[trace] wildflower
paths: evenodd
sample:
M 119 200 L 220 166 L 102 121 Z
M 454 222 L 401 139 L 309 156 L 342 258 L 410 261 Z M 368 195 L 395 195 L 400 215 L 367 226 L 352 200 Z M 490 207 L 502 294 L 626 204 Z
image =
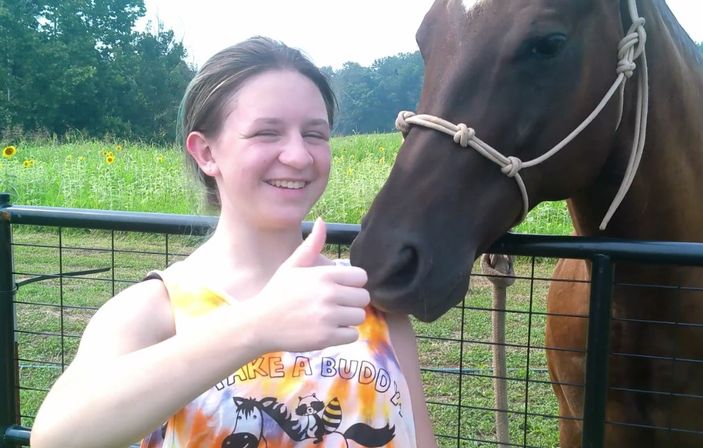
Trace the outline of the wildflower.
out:
M 23 162 L 23 167 L 26 168 L 30 168 L 34 167 L 35 163 L 35 160 L 33 159 L 25 159 Z
M 158 154 L 156 157 L 156 161 L 159 163 L 163 163 L 164 161 L 165 160 L 163 155 L 162 154 Z
M 112 153 L 108 153 L 105 157 L 105 161 L 107 164 L 111 164 L 114 163 L 115 159 L 114 155 Z
M 386 151 L 385 150 L 385 149 L 382 145 L 380 148 L 379 146 L 379 151 L 382 152 Z
M 121 152 L 123 148 L 122 147 L 120 144 L 118 144 L 115 146 L 115 150 L 118 152 Z
M 16 154 L 17 150 L 15 146 L 7 146 L 3 148 L 2 156 L 5 158 L 10 159 Z

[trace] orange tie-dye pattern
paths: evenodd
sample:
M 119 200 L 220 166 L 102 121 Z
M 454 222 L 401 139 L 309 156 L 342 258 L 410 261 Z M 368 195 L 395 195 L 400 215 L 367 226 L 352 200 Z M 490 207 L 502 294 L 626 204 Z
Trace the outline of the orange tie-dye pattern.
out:
M 371 307 L 367 307 L 367 318 L 359 327 L 359 340 L 352 344 L 306 353 L 268 353 L 248 363 L 186 406 L 169 420 L 164 441 L 157 443 L 161 438 L 157 431 L 142 444 L 142 448 L 221 447 L 316 448 L 358 448 L 373 446 L 415 448 L 414 424 L 407 386 L 393 351 L 384 314 Z M 191 279 L 177 264 L 160 274 L 169 293 L 176 321 L 176 329 L 186 328 L 194 317 L 201 316 L 221 306 L 236 305 L 231 299 L 198 284 L 197 279 Z

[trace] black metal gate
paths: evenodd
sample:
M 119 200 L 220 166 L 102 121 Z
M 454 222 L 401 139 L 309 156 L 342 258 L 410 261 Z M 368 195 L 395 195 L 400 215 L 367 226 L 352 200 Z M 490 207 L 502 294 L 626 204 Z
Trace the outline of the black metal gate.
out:
M 37 207 L 11 206 L 8 195 L 0 195 L 0 414 L 0 447 L 27 444 L 33 415 L 51 384 L 70 362 L 85 323 L 102 303 L 121 289 L 135 283 L 146 270 L 164 267 L 189 253 L 214 226 L 216 218 L 209 217 Z M 504 345 L 515 354 L 507 376 L 513 398 L 510 405 L 512 446 L 556 446 L 556 428 L 561 417 L 554 410 L 551 384 L 541 353 L 556 348 L 539 343 L 547 313 L 540 294 L 550 282 L 553 258 L 575 258 L 591 261 L 592 269 L 590 310 L 587 315 L 571 317 L 589 320 L 585 381 L 571 386 L 585 388 L 585 402 L 582 416 L 584 447 L 602 447 L 606 422 L 605 401 L 608 388 L 607 365 L 614 264 L 621 261 L 692 266 L 703 266 L 703 243 L 641 242 L 507 234 L 491 247 L 491 252 L 520 256 L 523 270 L 516 275 L 524 284 L 514 305 L 509 301 L 507 312 L 518 330 Z M 484 363 L 491 340 L 477 330 L 484 327 L 492 308 L 473 296 L 485 289 L 478 273 L 472 276 L 472 291 L 464 302 L 433 324 L 416 323 L 428 403 L 440 446 L 476 446 L 497 444 L 491 433 L 493 407 L 487 386 L 495 375 Z M 328 241 L 335 256 L 343 256 L 359 229 L 358 225 L 328 224 Z M 305 223 L 303 233 L 310 231 L 310 223 Z

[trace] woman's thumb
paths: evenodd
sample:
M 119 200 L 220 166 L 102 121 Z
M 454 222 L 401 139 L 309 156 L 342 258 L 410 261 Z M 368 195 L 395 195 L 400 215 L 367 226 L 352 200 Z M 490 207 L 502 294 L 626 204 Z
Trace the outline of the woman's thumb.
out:
M 324 246 L 326 239 L 326 225 L 322 218 L 318 218 L 314 223 L 311 231 L 307 238 L 300 244 L 289 258 L 284 262 L 282 266 L 295 267 L 308 267 L 316 265 L 319 256 Z

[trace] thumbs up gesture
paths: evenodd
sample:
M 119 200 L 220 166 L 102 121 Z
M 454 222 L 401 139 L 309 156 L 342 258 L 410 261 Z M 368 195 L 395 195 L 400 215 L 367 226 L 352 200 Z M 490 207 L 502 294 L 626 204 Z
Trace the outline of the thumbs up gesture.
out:
M 349 266 L 329 265 L 321 254 L 326 238 L 326 227 L 324 221 L 317 219 L 310 234 L 303 242 L 279 268 L 256 298 L 250 302 L 254 313 L 261 323 L 259 340 L 266 352 L 277 351 L 289 351 L 296 352 L 316 350 L 326 347 L 354 342 L 358 337 L 358 331 L 354 326 L 361 324 L 365 318 L 364 308 L 369 302 L 369 293 L 363 288 L 367 280 L 366 272 L 361 268 Z

